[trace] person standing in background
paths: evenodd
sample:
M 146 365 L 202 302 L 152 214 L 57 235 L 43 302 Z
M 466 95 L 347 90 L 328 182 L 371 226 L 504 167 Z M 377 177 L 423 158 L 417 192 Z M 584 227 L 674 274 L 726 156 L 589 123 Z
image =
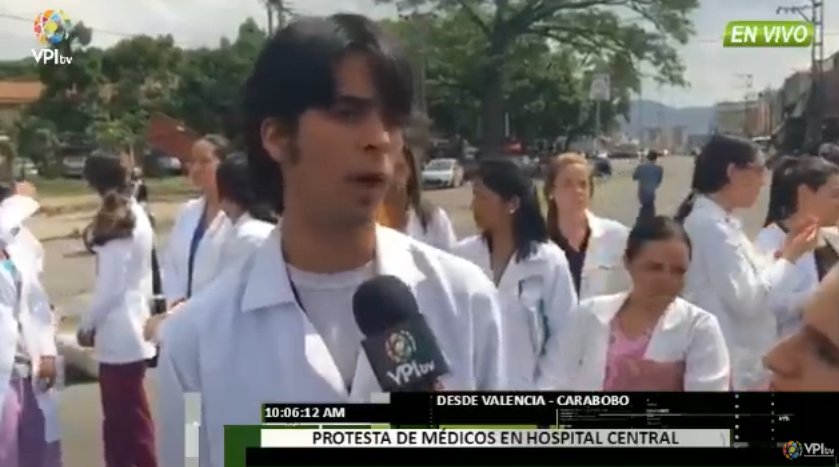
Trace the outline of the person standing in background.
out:
M 61 361 L 57 354 L 54 323 L 48 298 L 39 278 L 41 270 L 42 247 L 22 223 L 40 208 L 35 199 L 35 187 L 28 183 L 19 183 L 13 191 L 6 187 L 0 188 L 0 279 L 0 464 L 4 467 L 58 467 L 62 466 L 56 391 L 60 388 Z
M 768 212 L 764 227 L 756 238 L 756 246 L 768 256 L 778 255 L 783 247 L 784 240 L 791 226 L 799 225 L 811 218 L 816 219 L 819 226 L 820 246 L 802 256 L 795 264 L 796 269 L 794 290 L 790 293 L 773 296 L 771 307 L 777 318 L 779 337 L 783 338 L 796 332 L 801 326 L 801 307 L 817 287 L 820 282 L 839 260 L 839 233 L 835 227 L 839 217 L 839 167 L 821 158 L 820 157 L 782 157 L 773 171 Z
M 248 159 L 244 153 L 235 153 L 228 156 L 217 168 L 217 184 L 221 208 L 231 222 L 231 228 L 223 244 L 220 262 L 224 269 L 239 269 L 269 236 L 279 220 L 268 204 L 258 199 L 250 183 Z
M 480 234 L 463 240 L 454 248 L 453 253 L 478 265 L 497 286 L 502 312 L 516 353 L 509 358 L 517 363 L 512 371 L 518 377 L 510 383 L 517 389 L 552 389 L 560 377 L 559 337 L 567 319 L 578 303 L 565 254 L 549 238 L 535 187 L 532 181 L 516 163 L 506 159 L 483 160 L 472 183 L 473 191 L 472 210 Z
M 575 153 L 566 153 L 553 158 L 549 164 L 544 190 L 545 197 L 548 201 L 547 222 L 549 236 L 564 252 L 567 258 L 577 294 L 581 300 L 593 296 L 619 292 L 627 289 L 629 279 L 622 260 L 629 228 L 616 221 L 597 216 L 589 210 L 594 191 L 594 182 L 590 166 L 583 155 Z
M 717 319 L 709 313 L 679 297 L 684 285 L 684 278 L 691 260 L 691 246 L 686 234 L 680 225 L 671 219 L 660 216 L 640 221 L 630 232 L 625 254 L 626 266 L 632 279 L 631 289 L 620 293 L 594 297 L 584 300 L 566 325 L 559 354 L 563 362 L 560 390 L 595 391 L 726 391 L 730 388 L 730 363 L 726 345 Z
M 259 200 L 250 183 L 247 156 L 242 153 L 230 153 L 216 167 L 216 187 L 220 207 L 230 225 L 223 235 L 215 277 L 230 269 L 238 269 L 271 233 L 278 221 L 276 216 L 268 204 Z M 146 339 L 156 341 L 161 323 L 173 312 L 177 311 L 177 306 L 168 312 L 153 316 L 146 323 L 144 333 Z
M 151 264 L 154 233 L 146 212 L 132 195 L 128 169 L 112 156 L 89 160 L 84 174 L 88 182 L 101 198 L 101 206 L 93 221 L 93 242 L 96 255 L 96 281 L 88 312 L 83 317 L 76 337 L 80 345 L 94 348 L 94 357 L 99 363 L 99 383 L 101 394 L 103 418 L 102 429 L 105 463 L 107 467 L 141 466 L 156 467 L 154 427 L 148 400 L 143 384 L 149 359 L 155 356 L 155 348 L 143 339 L 143 325 L 151 314 L 152 294 L 152 273 Z
M 406 146 L 402 152 L 395 156 L 394 167 L 394 177 L 391 183 L 380 212 L 380 222 L 389 227 L 401 231 L 418 240 L 445 251 L 450 251 L 457 240 L 450 219 L 443 209 L 433 205 L 422 197 L 422 185 L 420 173 L 420 166 L 412 150 Z
M 792 293 L 796 284 L 794 263 L 816 246 L 818 226 L 814 221 L 791 227 L 776 258 L 762 254 L 747 236 L 735 211 L 754 207 L 764 182 L 766 167 L 761 154 L 749 140 L 715 134 L 695 159 L 690 193 L 679 208 L 675 218 L 683 224 L 693 247 L 693 256 L 686 279 L 684 298 L 711 313 L 719 320 L 732 360 L 732 383 L 734 390 L 751 390 L 764 387 L 768 376 L 761 362 L 762 357 L 777 340 L 777 323 L 770 306 L 775 297 Z
M 638 165 L 633 172 L 633 180 L 637 181 L 638 189 L 638 199 L 640 206 L 636 223 L 643 219 L 649 219 L 656 216 L 656 209 L 655 205 L 656 197 L 656 192 L 663 180 L 663 168 L 656 163 L 659 156 L 658 152 L 650 150 L 646 157 L 646 161 Z
M 225 236 L 230 227 L 230 221 L 221 209 L 216 180 L 216 170 L 219 164 L 231 151 L 230 145 L 226 138 L 218 135 L 206 135 L 193 145 L 191 155 L 187 164 L 190 180 L 201 192 L 201 197 L 187 202 L 176 217 L 165 251 L 161 257 L 163 290 L 170 309 L 187 299 L 214 279 L 218 271 L 220 255 Z

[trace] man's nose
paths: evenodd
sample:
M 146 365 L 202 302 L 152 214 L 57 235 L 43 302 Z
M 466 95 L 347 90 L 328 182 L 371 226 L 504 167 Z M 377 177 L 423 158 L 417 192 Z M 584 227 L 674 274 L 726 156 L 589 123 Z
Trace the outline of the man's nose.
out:
M 390 149 L 396 139 L 396 128 L 388 124 L 379 112 L 371 112 L 369 117 L 365 121 L 361 129 L 362 146 L 366 149 L 381 151 Z

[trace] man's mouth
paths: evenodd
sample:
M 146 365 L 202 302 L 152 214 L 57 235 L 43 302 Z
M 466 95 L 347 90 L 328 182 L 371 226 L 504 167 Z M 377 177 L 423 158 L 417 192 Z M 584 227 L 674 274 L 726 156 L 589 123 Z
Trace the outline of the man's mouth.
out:
M 349 181 L 363 186 L 367 188 L 377 188 L 382 186 L 386 184 L 387 178 L 384 174 L 374 173 L 368 173 L 366 174 L 360 174 L 354 175 L 349 177 Z

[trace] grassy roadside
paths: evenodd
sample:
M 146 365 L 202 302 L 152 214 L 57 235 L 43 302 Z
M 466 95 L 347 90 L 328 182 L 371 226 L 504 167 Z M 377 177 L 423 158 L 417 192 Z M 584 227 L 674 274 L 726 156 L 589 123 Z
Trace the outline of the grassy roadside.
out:
M 51 216 L 95 210 L 99 205 L 99 199 L 91 190 L 84 180 L 60 178 L 56 179 L 42 179 L 34 177 L 29 180 L 37 187 L 39 200 L 41 204 L 41 214 Z M 151 178 L 146 181 L 151 201 L 160 202 L 179 201 L 194 196 L 196 191 L 185 177 L 167 177 L 165 178 Z

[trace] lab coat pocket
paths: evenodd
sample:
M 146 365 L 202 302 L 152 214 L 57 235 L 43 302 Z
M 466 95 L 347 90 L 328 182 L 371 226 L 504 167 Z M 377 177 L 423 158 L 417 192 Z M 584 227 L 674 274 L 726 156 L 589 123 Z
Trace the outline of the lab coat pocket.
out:
M 533 349 L 534 355 L 538 357 L 543 353 L 545 343 L 548 338 L 548 326 L 541 278 L 532 278 L 521 282 L 519 286 L 519 303 L 521 308 L 527 319 L 530 337 Z

